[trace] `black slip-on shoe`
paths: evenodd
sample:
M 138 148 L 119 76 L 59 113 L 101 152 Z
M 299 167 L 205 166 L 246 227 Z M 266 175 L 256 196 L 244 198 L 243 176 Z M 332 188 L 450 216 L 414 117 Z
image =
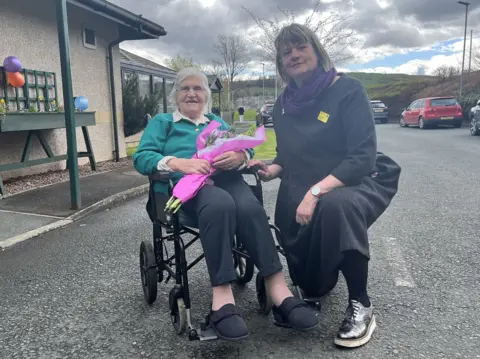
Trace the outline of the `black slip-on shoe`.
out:
M 287 328 L 291 328 L 302 331 L 308 331 L 318 326 L 319 320 L 314 310 L 308 306 L 309 305 L 302 300 L 295 297 L 290 297 L 285 299 L 279 307 L 274 306 L 272 310 L 274 317 L 275 325 Z
M 232 341 L 244 339 L 248 337 L 248 330 L 246 324 L 234 304 L 226 304 L 216 311 L 212 311 L 207 318 L 207 322 L 215 332 L 220 339 Z

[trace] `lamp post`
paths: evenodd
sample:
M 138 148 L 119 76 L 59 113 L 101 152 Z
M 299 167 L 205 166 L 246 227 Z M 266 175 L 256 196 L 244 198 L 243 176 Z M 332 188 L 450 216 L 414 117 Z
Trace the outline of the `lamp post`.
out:
M 462 66 L 460 78 L 460 96 L 462 95 L 463 83 L 463 77 L 465 62 L 466 41 L 467 26 L 468 12 L 468 7 L 470 3 L 463 1 L 457 1 L 458 4 L 464 5 L 466 9 L 465 15 L 465 19 L 464 38 L 463 54 L 462 59 Z
M 263 69 L 262 70 L 262 79 L 263 85 L 262 83 L 263 91 L 263 102 L 265 102 L 265 70 L 264 72 L 265 67 L 265 63 L 262 62 L 261 64 Z
M 473 34 L 473 30 L 471 30 L 470 41 L 469 58 L 469 64 L 468 71 L 468 75 L 470 75 L 471 69 L 472 53 L 472 46 Z

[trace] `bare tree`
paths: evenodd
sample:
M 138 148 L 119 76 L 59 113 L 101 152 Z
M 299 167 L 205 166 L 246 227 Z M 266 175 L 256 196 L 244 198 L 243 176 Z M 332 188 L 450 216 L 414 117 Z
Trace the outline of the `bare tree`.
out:
M 351 51 L 360 45 L 360 38 L 357 32 L 349 28 L 348 23 L 352 16 L 343 11 L 325 13 L 321 10 L 322 0 L 316 0 L 312 9 L 303 23 L 306 26 L 316 33 L 320 41 L 329 55 L 335 63 L 341 63 L 356 57 L 359 54 Z M 278 7 L 280 17 L 275 14 L 272 21 L 257 16 L 250 10 L 245 7 L 242 7 L 254 20 L 261 35 L 258 37 L 247 36 L 248 39 L 256 45 L 266 61 L 274 62 L 276 53 L 274 43 L 276 37 L 283 26 L 297 22 L 295 12 Z
M 472 48 L 472 52 L 471 67 L 472 71 L 476 71 L 480 70 L 480 48 L 476 47 L 474 47 Z
M 223 71 L 229 81 L 233 82 L 235 78 L 245 70 L 250 60 L 248 46 L 242 37 L 235 35 L 226 36 L 224 35 L 219 35 L 217 39 L 217 43 L 214 44 L 214 50 L 218 53 L 220 60 L 214 62 L 218 71 Z
M 225 71 L 225 67 L 222 63 L 221 61 L 213 59 L 214 60 L 210 60 L 209 70 L 208 72 L 213 75 L 217 76 L 220 80 L 225 80 L 227 76 L 227 74 Z
M 441 81 L 445 81 L 453 77 L 460 75 L 461 71 L 462 70 L 457 67 L 453 66 L 442 65 L 437 68 L 433 71 L 433 76 L 439 77 Z

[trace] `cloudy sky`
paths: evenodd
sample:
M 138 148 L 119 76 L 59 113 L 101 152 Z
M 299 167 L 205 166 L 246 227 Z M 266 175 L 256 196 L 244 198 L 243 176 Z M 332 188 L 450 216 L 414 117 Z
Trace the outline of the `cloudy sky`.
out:
M 356 58 L 344 63 L 335 64 L 339 70 L 390 73 L 429 74 L 440 65 L 461 66 L 465 15 L 465 6 L 458 4 L 456 0 L 322 0 L 320 16 L 325 16 L 338 11 L 349 16 L 347 27 L 354 31 L 359 42 L 351 51 L 357 54 Z M 279 14 L 278 7 L 293 11 L 298 15 L 299 23 L 311 10 L 315 0 L 219 0 L 109 0 L 112 2 L 161 25 L 167 30 L 168 35 L 157 40 L 152 40 L 122 43 L 121 47 L 163 64 L 165 59 L 179 54 L 192 56 L 196 62 L 207 64 L 215 55 L 213 46 L 219 34 L 237 34 L 243 36 L 258 31 L 251 16 L 241 7 L 244 6 L 257 16 L 268 20 Z M 467 39 L 467 54 L 470 42 L 470 30 L 473 30 L 473 44 L 480 52 L 480 0 L 468 0 L 471 4 L 469 8 Z M 254 47 L 252 43 L 252 59 L 248 71 L 253 74 L 261 72 L 260 60 L 253 51 Z

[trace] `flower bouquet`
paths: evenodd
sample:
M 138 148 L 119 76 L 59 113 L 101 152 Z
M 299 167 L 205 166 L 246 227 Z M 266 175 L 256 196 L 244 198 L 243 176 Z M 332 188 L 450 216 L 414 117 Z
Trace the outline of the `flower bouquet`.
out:
M 265 130 L 263 126 L 256 128 L 255 124 L 251 125 L 248 131 L 242 134 L 237 134 L 234 129 L 220 130 L 221 123 L 213 120 L 199 135 L 196 142 L 197 152 L 192 158 L 205 159 L 212 165 L 214 159 L 226 152 L 246 150 L 257 146 L 261 144 L 265 141 Z M 195 196 L 198 192 L 208 181 L 210 177 L 216 170 L 212 167 L 209 174 L 190 174 L 183 176 L 173 189 L 173 194 L 167 203 L 165 210 L 175 213 L 180 209 L 181 205 Z

